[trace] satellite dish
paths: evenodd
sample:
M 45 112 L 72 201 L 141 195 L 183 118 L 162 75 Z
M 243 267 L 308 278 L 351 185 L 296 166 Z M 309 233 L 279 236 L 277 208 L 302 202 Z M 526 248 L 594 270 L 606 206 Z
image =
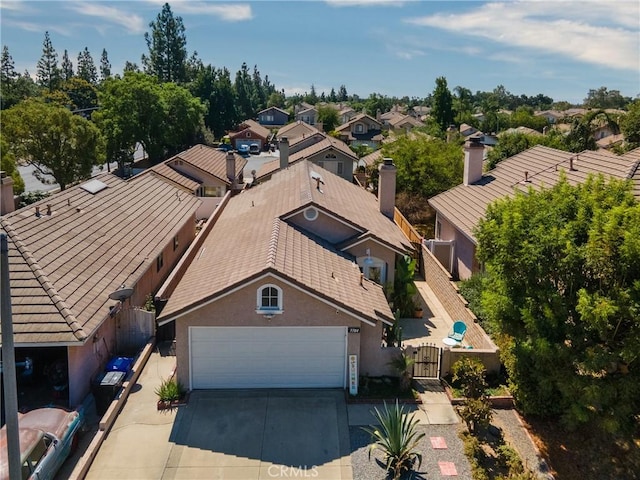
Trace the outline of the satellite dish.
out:
M 127 287 L 123 284 L 119 289 L 109 294 L 109 298 L 113 300 L 123 301 L 124 300 L 131 297 L 133 293 L 133 288 L 129 287 Z

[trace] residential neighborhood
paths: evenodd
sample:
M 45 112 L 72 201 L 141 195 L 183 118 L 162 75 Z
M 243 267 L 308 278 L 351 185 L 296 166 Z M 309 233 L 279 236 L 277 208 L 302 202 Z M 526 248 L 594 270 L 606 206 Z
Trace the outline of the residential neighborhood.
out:
M 266 15 L 254 1 L 230 11 L 225 4 L 152 6 L 142 27 L 139 6 L 124 2 L 112 11 L 68 7 L 84 18 L 130 12 L 130 29 L 147 44 L 140 56 L 112 66 L 106 46 L 96 62 L 86 46 L 75 59 L 55 28 L 44 29 L 39 61 L 22 74 L 24 51 L 3 39 L 0 86 L 1 142 L 0 214 L 1 356 L 0 478 L 102 479 L 199 478 L 371 480 L 420 478 L 521 479 L 636 478 L 640 467 L 640 316 L 640 100 L 614 85 L 572 92 L 571 97 L 525 89 L 512 93 L 502 83 L 486 89 L 481 71 L 461 82 L 453 72 L 428 77 L 420 96 L 411 93 L 409 80 L 381 63 L 373 76 L 407 88 L 406 94 L 362 92 L 369 84 L 347 86 L 336 58 L 331 83 L 307 64 L 308 89 L 290 89 L 275 59 L 244 61 L 245 42 L 235 38 L 234 51 L 242 64 L 236 73 L 187 41 L 196 11 L 232 23 Z M 353 11 L 373 13 L 407 6 L 317 4 L 306 7 L 350 18 Z M 14 28 L 24 5 L 3 7 L 3 29 Z M 417 64 L 423 53 L 411 52 L 398 57 Z M 425 26 L 445 18 L 425 16 Z M 407 17 L 405 28 L 423 27 Z M 322 57 L 316 45 L 306 55 Z M 280 43 L 276 57 L 289 55 Z

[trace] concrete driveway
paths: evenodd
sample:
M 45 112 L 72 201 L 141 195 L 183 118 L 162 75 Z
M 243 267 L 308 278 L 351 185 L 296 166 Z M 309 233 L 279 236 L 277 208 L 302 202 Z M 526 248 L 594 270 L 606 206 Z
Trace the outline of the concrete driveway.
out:
M 87 474 L 87 479 L 239 479 L 244 480 L 302 478 L 337 480 L 352 480 L 352 475 L 347 414 L 343 390 L 265 390 L 193 391 L 187 405 L 171 411 L 157 412 L 156 397 L 153 391 L 163 378 L 168 377 L 175 363 L 175 357 L 160 355 L 154 352 L 109 434 L 102 445 Z
M 246 391 L 198 391 L 192 394 L 188 406 L 178 412 L 170 438 L 172 446 L 162 478 L 189 479 L 247 479 L 310 478 L 336 480 L 352 478 L 347 415 L 343 391 L 321 390 L 306 391 L 296 390 Z

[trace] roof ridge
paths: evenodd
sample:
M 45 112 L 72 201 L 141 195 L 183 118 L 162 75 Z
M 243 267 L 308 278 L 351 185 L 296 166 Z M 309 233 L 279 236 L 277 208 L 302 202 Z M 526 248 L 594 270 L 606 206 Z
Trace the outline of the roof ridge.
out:
M 45 274 L 42 268 L 16 232 L 10 222 L 5 219 L 1 219 L 0 221 L 4 230 L 11 239 L 15 246 L 22 256 L 38 281 L 67 323 L 75 337 L 80 341 L 85 340 L 87 336 L 82 327 L 78 321 L 53 285 Z
M 267 268 L 273 268 L 275 267 L 277 252 L 279 236 L 280 226 L 280 219 L 276 217 L 273 222 L 272 226 L 272 230 L 268 246 L 267 259 Z

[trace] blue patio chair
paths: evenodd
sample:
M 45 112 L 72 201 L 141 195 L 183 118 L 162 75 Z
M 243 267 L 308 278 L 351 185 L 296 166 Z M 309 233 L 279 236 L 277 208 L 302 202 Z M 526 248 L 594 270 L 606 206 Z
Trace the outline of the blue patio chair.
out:
M 456 321 L 453 325 L 452 330 L 447 337 L 456 341 L 457 342 L 461 342 L 464 338 L 467 328 L 465 323 L 461 321 Z

